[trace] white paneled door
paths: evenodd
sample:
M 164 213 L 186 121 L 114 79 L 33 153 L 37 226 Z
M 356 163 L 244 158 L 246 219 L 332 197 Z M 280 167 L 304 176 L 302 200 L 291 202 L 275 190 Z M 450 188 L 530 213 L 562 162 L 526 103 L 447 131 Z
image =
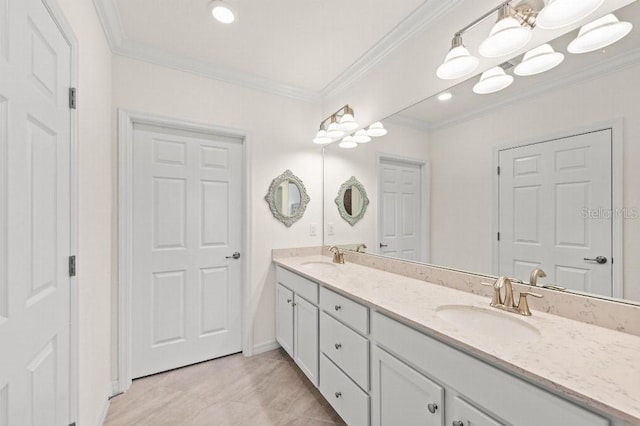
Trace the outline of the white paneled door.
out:
M 70 144 L 71 119 L 68 96 L 71 77 L 71 48 L 41 0 L 0 0 L 0 322 L 0 425 L 65 425 L 70 423 L 70 282 L 68 266 L 70 251 Z
M 423 228 L 422 171 L 420 165 L 392 160 L 381 160 L 379 171 L 379 185 L 380 189 L 379 206 L 379 253 L 385 255 L 407 260 L 426 261 L 424 243 Z
M 133 210 L 132 377 L 140 377 L 241 351 L 241 298 L 242 258 L 239 252 L 242 244 L 242 140 L 225 137 L 206 136 L 174 130 L 135 125 L 133 139 Z
M 612 129 L 598 131 L 500 151 L 499 156 L 500 171 L 499 182 L 499 274 L 515 277 L 527 282 L 533 269 L 542 268 L 548 275 L 543 281 L 581 291 L 612 296 L 612 215 L 617 213 L 612 210 Z

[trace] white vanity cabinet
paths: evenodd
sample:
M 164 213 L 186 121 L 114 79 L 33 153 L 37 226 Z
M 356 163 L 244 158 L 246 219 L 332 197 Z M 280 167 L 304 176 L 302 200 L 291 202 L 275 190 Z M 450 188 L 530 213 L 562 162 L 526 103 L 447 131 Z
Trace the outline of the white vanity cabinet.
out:
M 318 337 L 319 325 L 318 292 L 318 284 L 278 266 L 276 270 L 277 283 L 276 288 L 276 339 L 283 348 L 292 358 L 314 385 L 318 387 L 319 359 Z
M 369 425 L 369 350 L 368 332 L 369 328 L 369 308 L 326 288 L 320 287 L 320 306 L 322 310 L 320 324 L 320 344 L 321 352 L 320 375 L 320 391 L 349 426 L 364 426 Z
M 374 351 L 374 364 L 372 370 L 373 421 L 375 425 L 400 424 L 405 426 L 429 424 L 460 426 L 482 425 L 555 426 L 579 425 L 584 426 L 610 426 L 609 420 L 510 374 L 379 313 L 372 313 L 372 338 L 378 346 Z M 428 423 L 434 418 L 428 407 L 431 400 L 440 402 L 435 414 L 443 416 L 444 423 L 436 418 L 435 423 Z M 393 394 L 401 385 L 411 388 L 404 390 L 403 399 Z M 384 420 L 392 413 L 401 416 L 392 424 Z M 444 398 L 438 399 L 437 387 L 443 388 Z M 424 415 L 420 416 L 421 408 Z

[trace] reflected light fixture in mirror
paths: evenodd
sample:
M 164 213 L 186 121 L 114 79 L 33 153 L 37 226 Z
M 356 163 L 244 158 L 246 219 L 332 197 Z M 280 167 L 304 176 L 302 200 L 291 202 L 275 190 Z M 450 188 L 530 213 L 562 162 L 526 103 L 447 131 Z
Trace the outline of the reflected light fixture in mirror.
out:
M 354 130 L 359 127 L 358 123 L 355 121 L 353 109 L 351 109 L 348 105 L 344 107 L 344 113 L 340 119 L 337 128 L 345 132 L 348 132 Z
M 343 138 L 343 140 L 337 145 L 341 148 L 346 149 L 352 149 L 357 147 L 358 143 L 354 141 L 353 137 L 351 136 L 347 136 Z
M 555 29 L 564 27 L 576 23 L 585 18 L 597 10 L 604 2 L 604 0 L 549 0 L 546 6 L 539 12 L 536 22 L 537 26 L 544 29 Z
M 443 92 L 438 95 L 437 98 L 440 101 L 447 101 L 451 99 L 452 99 L 453 96 L 452 93 L 448 92 Z
M 531 39 L 533 34 L 531 26 L 525 21 L 521 24 L 511 13 L 512 9 L 508 4 L 504 4 L 499 8 L 498 21 L 491 29 L 489 37 L 482 42 L 479 48 L 479 52 L 482 56 L 490 58 L 505 56 L 510 54 L 522 48 L 527 45 Z
M 514 68 L 514 73 L 519 76 L 530 76 L 542 73 L 550 70 L 554 68 L 564 61 L 564 54 L 555 51 L 551 45 L 547 44 L 544 44 L 525 53 L 523 61 Z
M 387 134 L 387 130 L 386 130 L 381 122 L 376 122 L 371 124 L 367 130 L 367 135 L 373 137 L 381 137 L 386 135 Z
M 209 3 L 209 8 L 213 17 L 218 21 L 222 23 L 228 24 L 233 23 L 236 19 L 237 14 L 233 8 L 227 3 L 221 0 L 215 0 Z
M 353 135 L 352 140 L 357 143 L 360 144 L 367 143 L 371 141 L 372 140 L 365 129 L 360 129 L 362 130 L 359 130 Z
M 514 80 L 514 77 L 506 73 L 502 67 L 498 66 L 485 71 L 481 76 L 479 82 L 474 85 L 473 92 L 477 94 L 488 94 L 497 92 L 506 88 L 512 84 Z
M 342 130 L 338 128 L 338 124 L 337 120 L 335 116 L 331 116 L 330 121 L 330 123 L 327 129 L 327 136 L 335 140 L 340 138 L 344 136 L 345 132 Z
M 479 63 L 479 59 L 471 55 L 468 49 L 463 44 L 462 38 L 461 34 L 457 34 L 453 37 L 451 49 L 447 54 L 443 63 L 438 68 L 436 73 L 439 78 L 447 80 L 461 78 L 470 74 L 476 69 Z
M 321 128 L 316 135 L 316 136 L 313 140 L 314 144 L 325 145 L 330 143 L 334 140 L 328 136 L 326 131 L 325 130 Z
M 581 27 L 577 38 L 572 41 L 568 46 L 567 50 L 571 53 L 578 54 L 591 52 L 608 46 L 620 40 L 631 32 L 633 25 L 629 22 L 620 22 L 614 14 L 609 14 Z

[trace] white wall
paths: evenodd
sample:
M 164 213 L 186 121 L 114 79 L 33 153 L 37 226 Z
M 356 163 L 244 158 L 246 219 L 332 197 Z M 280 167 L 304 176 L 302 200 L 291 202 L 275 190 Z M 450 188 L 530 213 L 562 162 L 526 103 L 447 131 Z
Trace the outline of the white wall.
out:
M 57 0 L 79 41 L 79 85 L 78 90 L 79 144 L 79 251 L 78 255 L 79 325 L 79 425 L 94 425 L 99 421 L 111 393 L 110 362 L 111 347 L 110 343 L 111 253 L 111 228 L 112 198 L 111 167 L 112 163 L 111 146 L 113 140 L 111 136 L 111 64 L 112 56 L 91 0 Z
M 492 161 L 493 147 L 511 143 L 530 140 L 573 130 L 594 124 L 624 119 L 624 207 L 640 210 L 640 115 L 638 104 L 640 97 L 640 65 L 577 84 L 494 110 L 454 125 L 432 131 L 429 154 L 432 161 L 432 210 L 431 243 L 433 263 L 473 271 L 489 273 L 492 269 L 492 243 L 494 237 L 492 227 L 494 165 Z M 640 287 L 636 278 L 640 272 L 640 219 L 626 219 L 624 223 L 624 298 L 640 301 Z
M 132 111 L 148 113 L 184 120 L 240 129 L 249 133 L 252 153 L 250 168 L 253 188 L 251 217 L 253 233 L 252 246 L 252 295 L 255 315 L 254 332 L 254 346 L 275 342 L 275 277 L 271 259 L 271 249 L 299 246 L 313 246 L 322 244 L 322 236 L 319 231 L 316 237 L 309 237 L 310 225 L 315 224 L 321 230 L 322 218 L 321 149 L 312 143 L 313 132 L 321 118 L 320 106 L 251 90 L 210 79 L 115 55 L 113 62 L 113 107 Z M 272 179 L 283 173 L 288 168 L 302 180 L 311 199 L 303 218 L 289 229 L 274 219 L 264 198 Z M 113 354 L 117 354 L 117 338 L 113 345 Z M 118 307 L 114 304 L 114 315 Z
M 388 122 L 384 125 L 389 132 L 386 136 L 374 139 L 369 143 L 363 144 L 352 150 L 343 149 L 334 144 L 326 147 L 324 160 L 325 164 L 324 188 L 325 196 L 325 244 L 331 245 L 335 244 L 344 245 L 363 243 L 367 245 L 367 252 L 376 253 L 378 245 L 377 234 L 378 210 L 378 201 L 377 154 L 380 153 L 420 160 L 428 160 L 428 135 L 427 131 Z M 348 180 L 351 176 L 355 176 L 363 185 L 370 201 L 368 208 L 361 220 L 352 226 L 340 216 L 335 199 L 342 184 Z M 328 224 L 333 224 L 334 235 L 328 235 Z

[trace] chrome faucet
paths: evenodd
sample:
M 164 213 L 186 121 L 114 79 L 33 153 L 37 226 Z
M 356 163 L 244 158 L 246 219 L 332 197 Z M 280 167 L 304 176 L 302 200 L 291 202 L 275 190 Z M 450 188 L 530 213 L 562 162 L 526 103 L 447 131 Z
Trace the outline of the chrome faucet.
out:
M 366 244 L 362 243 L 359 243 L 356 248 L 356 252 L 360 252 L 364 253 L 364 249 L 368 248 L 367 247 Z
M 340 251 L 338 247 L 334 245 L 329 248 L 329 251 L 333 253 L 333 263 L 343 264 L 345 263 L 344 258 L 344 253 L 340 252 Z
M 537 286 L 537 279 L 539 278 L 543 278 L 547 276 L 545 272 L 541 269 L 537 268 L 532 271 L 529 282 L 529 284 L 534 287 Z
M 492 286 L 494 290 L 490 306 L 503 310 L 526 316 L 531 316 L 531 312 L 528 305 L 527 296 L 542 298 L 543 296 L 539 294 L 527 291 L 520 292 L 517 306 L 514 302 L 513 286 L 511 279 L 505 276 L 501 276 L 492 284 L 486 283 L 482 283 L 483 285 Z M 502 297 L 502 290 L 503 286 L 505 290 L 504 299 Z

